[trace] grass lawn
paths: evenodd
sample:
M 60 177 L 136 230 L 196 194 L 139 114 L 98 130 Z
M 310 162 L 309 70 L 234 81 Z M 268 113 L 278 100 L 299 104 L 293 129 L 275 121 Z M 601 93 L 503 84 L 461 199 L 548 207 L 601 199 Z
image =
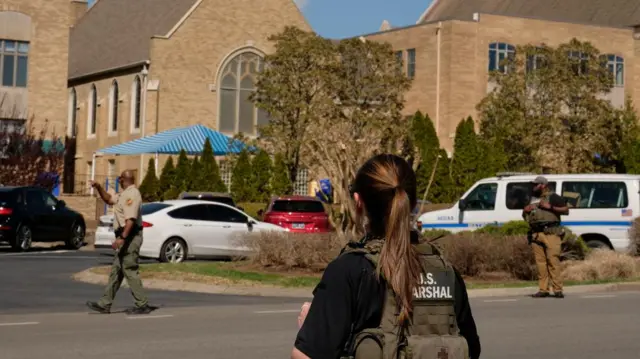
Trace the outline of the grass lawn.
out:
M 321 273 L 299 272 L 282 272 L 261 270 L 254 266 L 241 262 L 187 262 L 180 264 L 145 264 L 140 266 L 141 276 L 145 279 L 158 279 L 195 282 L 200 283 L 223 285 L 270 286 L 292 288 L 313 288 L 320 279 Z M 468 289 L 505 288 L 511 288 L 534 287 L 538 285 L 536 281 L 477 280 L 473 278 L 467 278 L 465 281 Z M 631 279 L 583 281 L 565 281 L 565 286 L 631 282 L 640 280 L 640 278 Z M 97 267 L 93 271 L 100 274 L 109 274 L 110 267 Z

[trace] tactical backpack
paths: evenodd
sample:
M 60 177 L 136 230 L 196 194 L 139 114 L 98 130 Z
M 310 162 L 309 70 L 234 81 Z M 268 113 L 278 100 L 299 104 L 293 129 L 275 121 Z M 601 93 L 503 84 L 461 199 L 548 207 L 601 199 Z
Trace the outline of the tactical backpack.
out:
M 423 269 L 420 282 L 413 292 L 413 314 L 407 325 L 399 325 L 398 318 L 401 309 L 396 300 L 396 296 L 392 289 L 388 286 L 380 325 L 376 328 L 366 329 L 357 333 L 352 332 L 344 350 L 342 359 L 469 359 L 467 340 L 459 334 L 454 304 L 455 292 L 455 273 L 452 266 L 446 262 L 435 247 L 428 243 L 414 244 L 420 256 Z M 351 243 L 343 250 L 342 254 L 357 252 L 361 253 L 377 267 L 380 252 L 384 244 L 384 240 L 364 240 L 359 242 Z

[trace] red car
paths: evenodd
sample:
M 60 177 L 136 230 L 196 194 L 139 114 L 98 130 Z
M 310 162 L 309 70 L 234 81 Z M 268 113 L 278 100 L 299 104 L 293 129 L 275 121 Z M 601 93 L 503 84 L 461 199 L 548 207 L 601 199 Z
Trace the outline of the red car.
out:
M 313 197 L 301 196 L 283 196 L 274 198 L 269 205 L 263 218 L 264 222 L 274 224 L 289 229 L 290 232 L 305 233 L 318 233 L 330 231 L 329 218 L 321 201 Z

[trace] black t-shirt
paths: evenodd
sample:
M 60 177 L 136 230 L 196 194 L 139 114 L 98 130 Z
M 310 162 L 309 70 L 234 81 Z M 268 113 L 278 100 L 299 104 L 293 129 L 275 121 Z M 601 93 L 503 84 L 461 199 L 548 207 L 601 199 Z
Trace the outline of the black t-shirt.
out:
M 384 299 L 386 294 L 386 285 L 376 279 L 374 265 L 361 253 L 349 253 L 337 258 L 328 265 L 319 284 L 314 291 L 314 298 L 304 323 L 295 341 L 295 347 L 312 359 L 334 359 L 339 357 L 349 337 L 352 324 L 356 333 L 364 329 L 377 327 L 381 320 Z M 456 282 L 455 293 L 459 293 L 455 299 L 455 310 L 460 333 L 467 340 L 471 359 L 480 358 L 480 344 L 475 323 L 471 311 L 465 285 L 459 273 L 456 271 Z M 358 297 L 358 285 L 362 286 Z

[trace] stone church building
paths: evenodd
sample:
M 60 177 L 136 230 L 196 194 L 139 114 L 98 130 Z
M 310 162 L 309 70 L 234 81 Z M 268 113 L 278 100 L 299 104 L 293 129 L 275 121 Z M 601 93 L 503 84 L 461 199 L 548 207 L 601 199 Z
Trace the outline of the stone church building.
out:
M 269 119 L 247 99 L 255 87 L 257 73 L 262 69 L 262 57 L 274 49 L 266 38 L 290 25 L 312 30 L 293 0 L 98 0 L 89 8 L 85 0 L 0 0 L 0 120 L 11 125 L 11 119 L 33 117 L 36 127 L 48 122 L 49 128 L 75 138 L 76 147 L 74 172 L 76 187 L 87 180 L 94 165 L 98 180 L 112 178 L 125 168 L 135 168 L 142 179 L 149 156 L 108 156 L 93 158 L 95 150 L 176 127 L 200 123 L 230 135 L 240 132 L 253 135 L 256 127 Z M 627 95 L 640 104 L 640 2 L 627 0 L 425 0 L 425 11 L 414 26 L 395 28 L 385 21 L 379 32 L 360 36 L 363 40 L 386 41 L 393 45 L 413 84 L 406 97 L 406 115 L 420 110 L 429 114 L 435 124 L 442 146 L 450 152 L 457 123 L 469 115 L 476 116 L 475 106 L 492 88 L 487 72 L 499 68 L 499 60 L 511 54 L 517 45 L 543 43 L 554 46 L 574 38 L 591 42 L 605 54 L 615 83 L 615 90 L 608 96 L 614 104 L 621 105 Z M 301 179 L 300 191 L 307 191 L 307 177 Z

